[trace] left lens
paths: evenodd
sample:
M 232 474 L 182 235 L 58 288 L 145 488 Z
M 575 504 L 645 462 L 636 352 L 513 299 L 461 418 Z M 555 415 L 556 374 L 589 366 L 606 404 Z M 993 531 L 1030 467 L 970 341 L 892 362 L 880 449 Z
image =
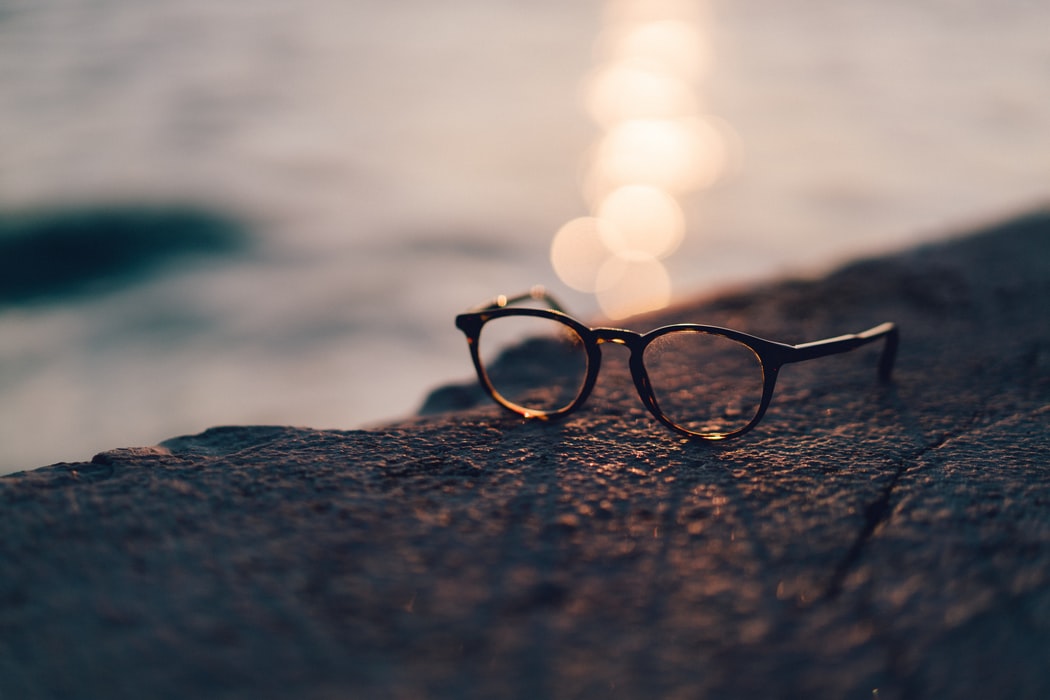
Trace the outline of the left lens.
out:
M 491 318 L 481 327 L 478 343 L 478 351 L 484 373 L 491 387 L 505 405 L 525 415 L 539 415 L 562 411 L 572 405 L 583 390 L 588 370 L 588 355 L 583 341 L 572 327 L 556 319 L 527 315 L 510 314 Z
M 702 437 L 717 439 L 739 431 L 752 422 L 760 409 L 764 385 L 762 362 L 751 348 L 726 336 L 706 331 L 689 329 L 669 332 L 652 340 L 644 350 L 643 361 L 658 408 L 665 418 L 683 430 Z

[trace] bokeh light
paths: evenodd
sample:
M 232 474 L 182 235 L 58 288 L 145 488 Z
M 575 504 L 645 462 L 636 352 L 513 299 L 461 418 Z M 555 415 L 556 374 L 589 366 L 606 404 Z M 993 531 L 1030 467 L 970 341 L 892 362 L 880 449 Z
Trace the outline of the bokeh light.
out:
M 606 223 L 595 217 L 579 217 L 564 224 L 555 236 L 551 246 L 550 258 L 555 272 L 566 285 L 579 291 L 590 293 L 598 292 L 598 273 L 611 251 L 605 242 L 609 235 L 603 235 L 601 229 L 608 227 Z
M 649 21 L 656 21 L 669 18 L 699 24 L 704 8 L 702 2 L 695 0 L 608 0 L 604 10 L 604 15 L 611 26 L 617 23 L 637 23 Z
M 610 251 L 621 256 L 640 255 L 658 259 L 672 253 L 680 244 L 684 234 L 684 215 L 676 200 L 662 189 L 645 185 L 628 185 L 613 191 L 602 201 L 597 210 L 598 220 L 606 224 L 597 227 L 604 243 Z
M 717 128 L 705 119 L 696 117 L 687 119 L 633 120 L 624 121 L 609 129 L 597 148 L 585 187 L 591 195 L 602 193 L 607 189 L 631 183 L 644 183 L 678 194 L 694 191 L 708 187 L 720 177 L 727 163 L 727 152 L 725 141 Z
M 612 31 L 606 40 L 616 55 L 627 56 L 660 72 L 692 81 L 699 79 L 708 68 L 710 61 L 706 42 L 695 24 L 676 19 L 668 19 L 638 23 L 617 31 Z
M 654 258 L 642 255 L 625 256 L 613 255 L 605 260 L 599 271 L 597 299 L 604 314 L 614 320 L 662 308 L 670 302 L 672 294 L 671 280 L 665 266 Z
M 636 119 L 673 119 L 694 113 L 697 109 L 697 100 L 685 81 L 641 63 L 625 61 L 604 67 L 589 79 L 585 98 L 590 116 L 599 124 L 609 126 L 621 121 Z
M 619 1 L 608 4 L 608 24 L 596 44 L 599 64 L 583 87 L 583 100 L 589 115 L 604 131 L 589 154 L 580 188 L 591 214 L 569 222 L 557 232 L 551 246 L 551 262 L 562 281 L 577 290 L 594 293 L 603 312 L 613 320 L 662 307 L 671 300 L 671 280 L 663 261 L 681 245 L 688 227 L 679 198 L 711 186 L 725 173 L 732 160 L 725 129 L 718 121 L 702 113 L 698 85 L 711 63 L 710 48 L 701 30 L 701 14 L 696 3 Z

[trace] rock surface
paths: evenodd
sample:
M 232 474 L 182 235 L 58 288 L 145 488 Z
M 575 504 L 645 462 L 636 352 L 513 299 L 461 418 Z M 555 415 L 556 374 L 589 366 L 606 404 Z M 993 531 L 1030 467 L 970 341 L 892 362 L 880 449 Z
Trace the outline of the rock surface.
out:
M 586 407 L 561 423 L 525 423 L 477 400 L 473 388 L 448 389 L 433 396 L 428 409 L 464 408 L 375 430 L 338 432 L 278 427 L 222 427 L 156 447 L 108 451 L 85 463 L 57 465 L 0 478 L 0 698 L 212 698 L 707 697 L 1050 698 L 1050 313 L 1050 213 L 1040 212 L 984 233 L 850 266 L 820 281 L 783 282 L 678 307 L 629 324 L 640 331 L 673 320 L 726 325 L 785 342 L 805 342 L 896 320 L 903 331 L 894 385 L 875 382 L 876 348 L 785 367 L 770 411 L 759 428 L 740 440 L 711 445 L 682 440 L 650 419 L 635 395 L 621 351 L 607 346 L 599 385 Z

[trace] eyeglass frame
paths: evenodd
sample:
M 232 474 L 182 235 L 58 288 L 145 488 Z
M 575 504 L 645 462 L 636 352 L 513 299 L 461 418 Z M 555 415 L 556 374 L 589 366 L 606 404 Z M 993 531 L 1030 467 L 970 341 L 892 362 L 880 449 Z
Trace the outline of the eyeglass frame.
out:
M 885 322 L 861 332 L 793 345 L 769 340 L 744 332 L 717 326 L 690 323 L 666 325 L 644 333 L 613 327 L 589 327 L 566 313 L 554 298 L 540 286 L 527 293 L 510 297 L 501 295 L 491 302 L 456 316 L 455 324 L 466 336 L 472 360 L 481 386 L 498 405 L 528 419 L 548 420 L 561 418 L 582 406 L 594 388 L 600 369 L 602 343 L 626 346 L 630 350 L 629 367 L 635 387 L 644 405 L 658 421 L 675 432 L 691 438 L 715 441 L 737 437 L 749 431 L 762 420 L 771 402 L 779 372 L 783 365 L 844 353 L 885 338 L 885 343 L 878 362 L 878 380 L 884 383 L 890 382 L 899 344 L 899 329 L 894 322 Z M 742 427 L 725 433 L 699 433 L 680 426 L 664 415 L 660 408 L 644 365 L 644 350 L 657 338 L 679 331 L 700 332 L 724 337 L 748 347 L 758 358 L 763 377 L 763 390 L 759 407 L 750 421 Z M 479 339 L 483 326 L 491 320 L 509 316 L 523 316 L 550 319 L 566 325 L 579 336 L 587 355 L 586 375 L 576 397 L 564 407 L 554 410 L 536 410 L 517 405 L 502 396 L 490 381 L 480 356 Z M 511 306 L 524 301 L 541 301 L 551 307 L 547 309 Z

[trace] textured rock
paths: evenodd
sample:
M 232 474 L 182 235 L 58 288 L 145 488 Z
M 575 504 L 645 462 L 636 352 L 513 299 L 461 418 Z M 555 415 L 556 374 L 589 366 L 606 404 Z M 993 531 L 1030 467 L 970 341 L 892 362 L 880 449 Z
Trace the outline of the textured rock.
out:
M 480 402 L 472 387 L 446 388 L 429 402 L 431 412 L 451 404 L 467 408 L 371 431 L 325 432 L 283 427 L 222 427 L 150 448 L 111 451 L 84 463 L 57 465 L 0 479 L 0 697 L 308 698 L 511 697 L 874 697 L 1050 697 L 1050 469 L 1047 442 L 1050 401 L 1050 217 L 1043 212 L 973 237 L 853 265 L 820 281 L 780 283 L 683 306 L 630 324 L 639 330 L 675 320 L 731 326 L 781 341 L 802 342 L 897 320 L 903 331 L 894 385 L 875 382 L 876 348 L 786 367 L 764 423 L 743 439 L 714 445 L 686 442 L 653 422 L 636 398 L 619 348 L 608 348 L 598 387 L 585 408 L 561 423 L 527 423 Z

